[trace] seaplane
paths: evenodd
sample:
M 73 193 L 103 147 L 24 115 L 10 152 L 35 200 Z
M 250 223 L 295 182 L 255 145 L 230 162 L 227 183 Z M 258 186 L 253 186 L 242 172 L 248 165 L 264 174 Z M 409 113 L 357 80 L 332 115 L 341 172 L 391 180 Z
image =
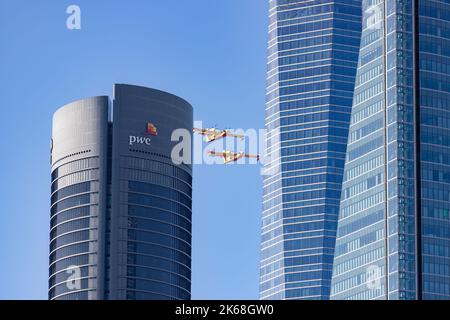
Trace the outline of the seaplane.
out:
M 229 151 L 218 152 L 214 151 L 209 151 L 208 153 L 210 156 L 219 157 L 223 158 L 224 162 L 224 164 L 235 162 L 243 158 L 252 158 L 257 159 L 257 161 L 261 160 L 259 155 L 257 155 L 247 154 L 243 152 L 239 152 L 237 153 Z
M 235 134 L 229 130 L 219 130 L 215 128 L 193 128 L 193 132 L 205 136 L 205 141 L 208 143 L 227 137 L 239 138 L 239 139 L 243 140 L 246 136 L 242 135 Z

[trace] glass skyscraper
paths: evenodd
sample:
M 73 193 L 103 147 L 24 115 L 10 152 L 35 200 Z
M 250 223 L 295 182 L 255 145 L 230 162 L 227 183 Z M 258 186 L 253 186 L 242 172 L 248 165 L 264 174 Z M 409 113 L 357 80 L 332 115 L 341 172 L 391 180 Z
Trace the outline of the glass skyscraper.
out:
M 173 130 L 182 129 L 190 136 L 192 129 L 192 107 L 183 99 L 162 91 L 129 85 L 115 85 L 114 100 L 111 109 L 108 96 L 80 100 L 64 106 L 54 114 L 51 153 L 52 175 L 50 254 L 49 260 L 49 300 L 89 300 L 100 299 L 123 300 L 167 300 L 190 299 L 191 281 L 191 242 L 192 172 L 191 161 L 180 163 L 181 158 L 172 154 L 173 148 L 178 142 L 172 140 Z M 191 151 L 184 148 L 185 156 L 191 156 Z
M 446 0 L 363 0 L 363 31 L 349 137 L 335 254 L 332 284 L 332 299 L 450 299 L 450 50 L 450 2 Z
M 266 153 L 270 161 L 265 164 L 266 173 L 264 180 L 260 276 L 260 299 L 328 299 L 330 294 L 333 257 L 348 133 L 361 33 L 361 0 L 270 0 L 266 116 L 265 121 L 268 132 Z

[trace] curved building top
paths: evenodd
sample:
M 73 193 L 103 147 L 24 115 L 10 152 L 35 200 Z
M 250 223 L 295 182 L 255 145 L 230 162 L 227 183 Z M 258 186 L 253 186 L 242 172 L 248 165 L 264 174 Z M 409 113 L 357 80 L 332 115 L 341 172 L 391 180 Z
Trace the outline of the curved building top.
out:
M 118 84 L 114 86 L 114 108 L 113 112 L 114 126 L 114 147 L 120 150 L 121 155 L 134 155 L 138 154 L 156 157 L 161 161 L 172 162 L 172 154 L 174 147 L 182 141 L 180 134 L 189 134 L 192 132 L 193 114 L 193 110 L 191 105 L 183 99 L 163 91 L 137 86 Z M 191 141 L 185 140 L 187 149 L 191 149 Z M 182 166 L 190 172 L 191 166 Z
M 99 141 L 107 141 L 108 112 L 109 98 L 106 96 L 98 96 L 89 98 L 78 100 L 65 105 L 57 110 L 53 116 L 53 125 L 51 145 L 51 164 L 53 169 L 66 163 L 93 155 L 98 156 L 101 151 L 102 145 Z

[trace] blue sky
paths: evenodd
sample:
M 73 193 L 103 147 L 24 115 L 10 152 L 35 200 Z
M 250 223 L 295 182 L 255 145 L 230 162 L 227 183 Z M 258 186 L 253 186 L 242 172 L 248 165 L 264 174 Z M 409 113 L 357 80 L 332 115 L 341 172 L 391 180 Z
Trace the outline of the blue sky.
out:
M 50 166 L 49 161 L 49 145 L 52 113 L 60 106 L 75 99 L 97 95 L 111 95 L 113 83 L 129 83 L 162 89 L 183 97 L 194 106 L 194 119 L 203 121 L 205 125 L 233 128 L 262 128 L 264 119 L 265 62 L 267 31 L 267 0 L 184 0 L 168 1 L 146 0 L 85 0 L 59 1 L 0 0 L 0 151 L 0 299 L 47 299 Z M 194 168 L 193 264 L 193 299 L 257 299 L 261 202 L 261 179 L 258 166 L 198 166 Z M 80 5 L 82 15 L 82 29 L 77 31 L 66 29 L 66 8 L 72 4 Z

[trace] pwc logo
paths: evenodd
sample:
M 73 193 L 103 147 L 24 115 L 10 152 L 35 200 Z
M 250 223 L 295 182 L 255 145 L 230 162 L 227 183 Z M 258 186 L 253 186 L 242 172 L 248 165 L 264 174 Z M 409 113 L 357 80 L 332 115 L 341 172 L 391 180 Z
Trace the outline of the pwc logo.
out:
M 149 122 L 148 121 L 147 126 L 146 134 L 154 136 L 157 136 L 158 134 L 157 129 L 154 125 L 153 123 Z
M 132 146 L 136 144 L 138 144 L 150 146 L 151 144 L 151 138 L 148 136 L 157 136 L 158 132 L 156 127 L 153 123 L 149 122 L 147 122 L 146 129 L 144 133 L 145 136 L 138 136 L 130 135 L 129 138 L 129 145 Z

